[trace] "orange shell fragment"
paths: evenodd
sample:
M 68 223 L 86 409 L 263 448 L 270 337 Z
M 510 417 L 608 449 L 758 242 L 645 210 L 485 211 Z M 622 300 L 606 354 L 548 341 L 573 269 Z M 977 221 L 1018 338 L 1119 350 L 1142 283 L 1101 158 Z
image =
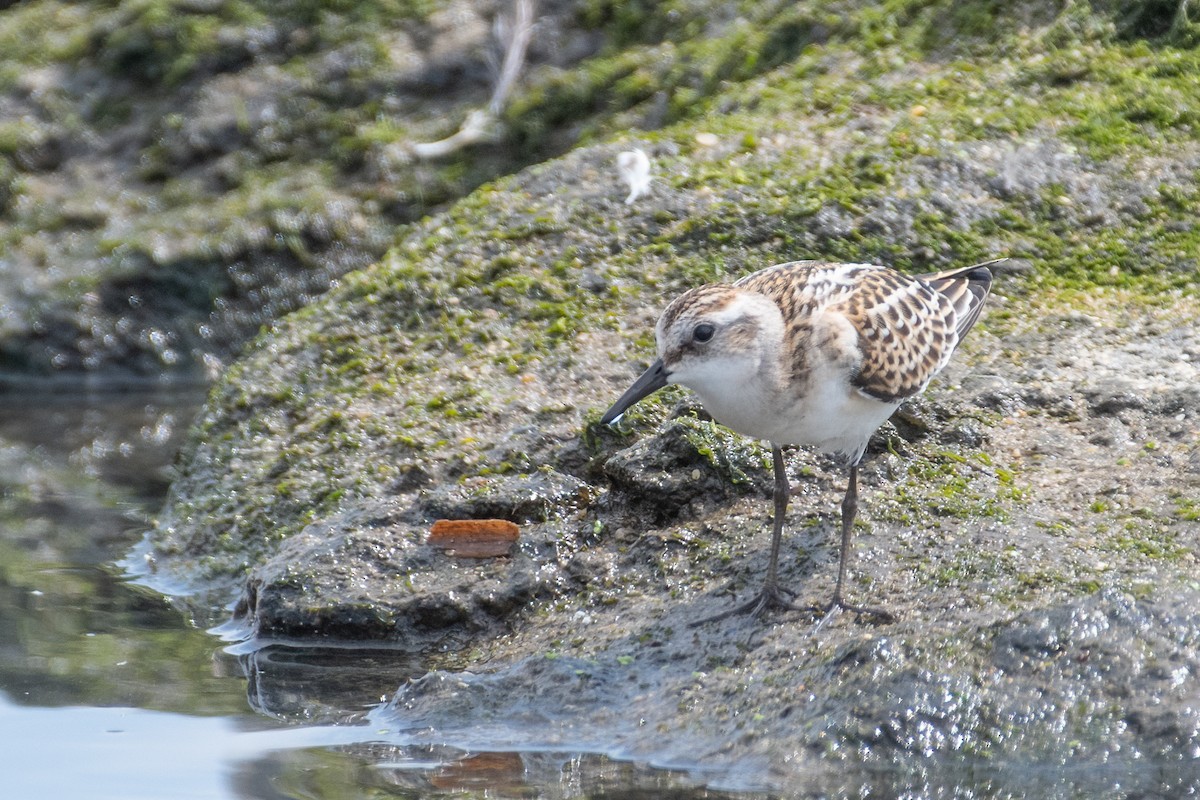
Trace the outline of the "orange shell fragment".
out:
M 427 541 L 432 546 L 447 550 L 450 555 L 458 557 L 475 558 L 486 558 L 507 555 L 518 537 L 520 530 L 519 526 L 507 520 L 495 519 L 471 520 L 454 520 L 440 519 L 434 523 Z

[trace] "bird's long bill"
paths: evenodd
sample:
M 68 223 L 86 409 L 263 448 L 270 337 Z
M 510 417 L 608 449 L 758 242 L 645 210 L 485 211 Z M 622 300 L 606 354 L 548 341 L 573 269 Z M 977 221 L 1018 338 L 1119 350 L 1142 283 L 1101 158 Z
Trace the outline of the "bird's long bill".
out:
M 610 424 L 614 422 L 629 408 L 642 399 L 667 385 L 668 381 L 668 374 L 661 359 L 658 359 L 644 372 L 601 418 L 601 423 Z

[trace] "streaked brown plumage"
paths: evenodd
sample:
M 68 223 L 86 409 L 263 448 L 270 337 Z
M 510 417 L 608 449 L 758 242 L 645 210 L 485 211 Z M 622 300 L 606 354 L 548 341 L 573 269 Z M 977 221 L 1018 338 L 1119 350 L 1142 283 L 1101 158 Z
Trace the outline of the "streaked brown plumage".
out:
M 742 433 L 772 442 L 776 481 L 774 529 L 766 585 L 754 600 L 719 616 L 745 611 L 758 612 L 768 606 L 791 607 L 777 581 L 778 550 L 789 491 L 780 446 L 801 443 L 841 457 L 849 468 L 849 484 L 842 506 L 842 546 L 837 585 L 829 608 L 845 608 L 889 618 L 887 612 L 846 603 L 843 594 L 853 520 L 857 507 L 857 468 L 871 434 L 907 398 L 919 394 L 947 363 L 962 337 L 977 320 L 992 280 L 986 264 L 922 276 L 910 276 L 876 265 L 798 261 L 766 268 L 728 285 L 715 283 L 687 291 L 667 306 L 656 327 L 659 358 L 604 415 L 603 422 L 615 421 L 629 406 L 668 383 L 682 383 L 695 391 L 715 419 Z

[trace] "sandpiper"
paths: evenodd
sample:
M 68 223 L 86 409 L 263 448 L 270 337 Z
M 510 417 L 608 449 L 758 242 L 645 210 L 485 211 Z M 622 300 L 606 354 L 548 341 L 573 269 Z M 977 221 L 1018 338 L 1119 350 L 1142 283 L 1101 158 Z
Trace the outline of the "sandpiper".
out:
M 798 261 L 768 267 L 730 284 L 708 284 L 685 292 L 668 305 L 656 325 L 658 358 L 601 418 L 603 423 L 614 423 L 630 406 L 668 384 L 682 384 L 696 392 L 706 410 L 719 422 L 740 433 L 771 442 L 775 480 L 773 529 L 766 580 L 761 591 L 747 602 L 700 622 L 771 608 L 797 608 L 784 596 L 796 593 L 780 585 L 778 575 L 779 549 L 790 491 L 781 447 L 806 444 L 838 458 L 848 469 L 848 485 L 841 506 L 841 549 L 836 585 L 826 613 L 842 608 L 886 621 L 893 619 L 885 609 L 849 603 L 844 594 L 858 494 L 858 469 L 871 435 L 906 399 L 918 395 L 947 364 L 958 343 L 977 320 L 993 279 L 986 263 L 955 270 L 912 276 L 878 265 Z

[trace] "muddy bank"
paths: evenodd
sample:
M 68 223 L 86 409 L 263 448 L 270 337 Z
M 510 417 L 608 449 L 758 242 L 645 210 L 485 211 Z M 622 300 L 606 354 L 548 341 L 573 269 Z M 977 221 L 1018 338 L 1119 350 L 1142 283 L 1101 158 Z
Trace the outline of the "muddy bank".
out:
M 712 781 L 806 797 L 854 785 L 909 787 L 934 770 L 1011 777 L 1029 765 L 1088 770 L 1092 794 L 1118 784 L 1167 795 L 1190 779 L 1181 766 L 1195 749 L 1200 598 L 1195 585 L 1200 481 L 1195 173 L 1200 157 L 1188 120 L 1165 113 L 1131 119 L 1127 110 L 1197 90 L 1185 73 L 1196 53 L 1161 43 L 1130 45 L 1100 36 L 1049 56 L 1033 47 L 980 64 L 951 59 L 913 64 L 905 43 L 873 53 L 817 47 L 769 80 L 730 87 L 721 116 L 581 149 L 485 187 L 410 231 L 378 266 L 349 275 L 332 294 L 275 324 L 215 387 L 182 455 L 171 499 L 147 543 L 146 577 L 221 593 L 254 637 L 365 640 L 413 649 L 427 668 L 371 717 L 398 740 L 459 743 L 462 747 L 585 749 L 716 773 Z M 767 450 L 710 423 L 682 390 L 637 405 L 618 428 L 597 425 L 601 413 L 648 361 L 656 312 L 680 289 L 802 256 L 881 261 L 915 271 L 941 268 L 1008 254 L 984 318 L 925 397 L 902 410 L 873 440 L 863 482 L 852 595 L 888 606 L 899 621 L 871 627 L 844 613 L 817 631 L 817 614 L 797 612 L 690 627 L 757 588 L 766 562 L 770 487 Z M 825 600 L 834 583 L 836 514 L 844 478 L 811 453 L 788 454 L 793 491 L 781 576 L 806 604 Z M 425 543 L 438 517 L 501 517 L 522 525 L 511 557 L 458 559 Z M 630 205 L 614 166 L 618 152 L 637 146 L 654 161 L 653 193 Z M 1041 43 L 1078 29 L 1059 20 L 1040 30 Z

